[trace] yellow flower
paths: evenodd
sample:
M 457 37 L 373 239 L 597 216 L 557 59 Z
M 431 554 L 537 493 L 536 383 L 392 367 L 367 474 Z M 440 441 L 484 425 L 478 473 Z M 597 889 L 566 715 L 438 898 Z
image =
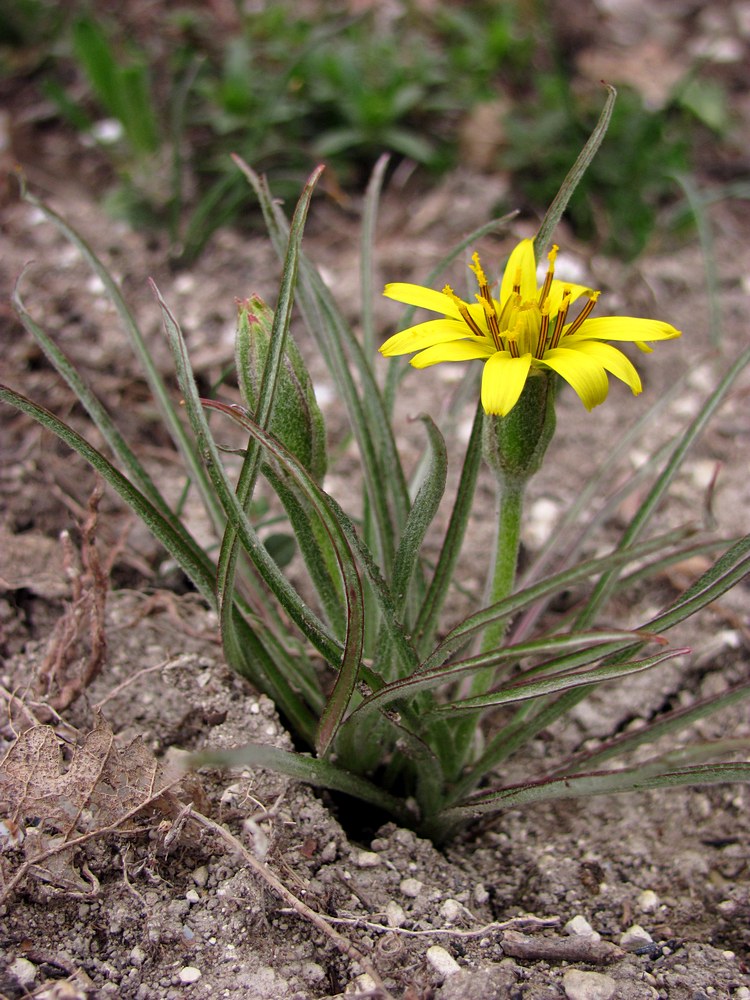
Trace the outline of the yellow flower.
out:
M 420 323 L 394 335 L 379 348 L 385 357 L 417 352 L 410 363 L 419 369 L 443 362 L 476 359 L 485 361 L 481 389 L 482 404 L 487 414 L 507 415 L 518 401 L 528 377 L 551 369 L 570 384 L 588 410 L 604 401 L 608 391 L 608 372 L 627 384 L 635 396 L 641 392 L 641 381 L 635 368 L 622 352 L 604 341 L 634 342 L 641 350 L 651 351 L 646 342 L 680 337 L 680 332 L 666 322 L 628 317 L 590 317 L 600 293 L 579 285 L 563 282 L 553 278 L 557 246 L 548 255 L 549 267 L 541 289 L 537 284 L 533 240 L 521 240 L 512 252 L 502 278 L 499 299 L 494 299 L 476 252 L 471 267 L 479 286 L 476 303 L 463 302 L 447 284 L 440 292 L 414 284 L 392 283 L 386 286 L 384 295 L 397 301 L 443 314 L 443 318 Z M 575 318 L 568 322 L 569 307 L 581 297 L 586 300 Z

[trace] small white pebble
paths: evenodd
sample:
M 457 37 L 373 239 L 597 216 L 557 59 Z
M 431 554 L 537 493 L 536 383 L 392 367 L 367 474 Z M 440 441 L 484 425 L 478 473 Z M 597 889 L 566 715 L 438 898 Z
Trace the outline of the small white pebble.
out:
M 326 977 L 326 972 L 320 964 L 311 961 L 305 963 L 302 967 L 301 972 L 302 978 L 309 984 L 313 985 L 322 982 Z
M 627 951 L 633 952 L 653 942 L 653 940 L 650 934 L 641 926 L 637 924 L 633 924 L 620 936 L 620 946 Z
M 37 969 L 35 965 L 26 958 L 19 957 L 9 966 L 7 971 L 18 981 L 19 985 L 25 989 L 32 985 L 37 975 Z
M 331 863 L 336 859 L 338 851 L 336 840 L 330 840 L 325 846 L 321 852 L 320 859 L 323 863 Z
M 423 883 L 415 878 L 405 878 L 400 884 L 400 890 L 402 894 L 410 898 L 417 898 L 420 894 L 423 888 Z
M 358 976 L 347 985 L 344 991 L 345 996 L 353 995 L 358 996 L 361 994 L 368 995 L 377 994 L 378 990 L 376 983 L 367 973 Z
M 143 965 L 146 957 L 145 952 L 139 946 L 135 946 L 131 951 L 129 955 L 129 961 L 132 966 L 139 968 Z
M 734 1000 L 750 1000 L 750 988 L 745 986 L 741 986 L 733 993 Z
M 194 275 L 187 272 L 184 272 L 176 277 L 173 287 L 175 291 L 181 295 L 189 295 L 193 293 L 195 289 L 195 279 Z
M 196 982 L 200 979 L 202 974 L 200 970 L 195 967 L 190 966 L 186 966 L 179 971 L 178 976 L 179 981 L 184 984 L 191 984 Z
M 359 868 L 372 868 L 381 865 L 382 861 L 381 856 L 374 852 L 362 850 L 355 854 L 352 860 L 355 865 Z
M 652 890 L 646 889 L 639 894 L 637 901 L 638 908 L 644 913 L 655 913 L 659 906 L 659 899 L 656 893 Z
M 440 915 L 446 924 L 454 924 L 463 917 L 465 913 L 465 908 L 459 902 L 454 899 L 449 898 L 442 903 L 439 910 Z
M 564 929 L 567 934 L 574 936 L 586 937 L 594 941 L 601 941 L 601 935 L 595 931 L 588 921 L 581 915 L 576 915 L 564 925 Z
M 200 896 L 196 889 L 190 888 L 185 894 L 185 898 L 188 902 L 192 904 L 200 902 Z
M 567 1000 L 608 1000 L 614 993 L 618 983 L 610 976 L 595 972 L 590 972 L 573 969 L 568 969 L 563 976 L 563 986 Z
M 394 928 L 402 927 L 406 920 L 406 912 L 396 901 L 392 900 L 387 903 L 385 911 L 386 921 L 389 927 Z
M 200 866 L 193 871 L 192 875 L 192 879 L 195 884 L 202 888 L 203 888 L 207 885 L 209 874 L 207 866 Z
M 460 972 L 460 967 L 456 961 L 445 948 L 438 945 L 429 947 L 426 953 L 427 961 L 437 974 L 444 978 L 448 978 L 453 975 Z
M 482 883 L 477 883 L 472 890 L 472 895 L 474 902 L 478 905 L 484 905 L 489 899 L 489 893 L 484 884 Z
M 722 956 L 727 959 L 731 960 L 735 958 L 735 952 L 731 950 L 722 950 Z

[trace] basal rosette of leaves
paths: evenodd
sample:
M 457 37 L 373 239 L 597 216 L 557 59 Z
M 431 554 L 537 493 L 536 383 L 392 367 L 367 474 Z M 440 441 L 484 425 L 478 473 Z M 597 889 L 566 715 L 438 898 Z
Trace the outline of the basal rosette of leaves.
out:
M 475 258 L 480 301 L 467 304 L 448 291 L 431 291 L 436 275 L 421 286 L 397 286 L 396 299 L 437 310 L 444 318 L 404 328 L 392 353 L 432 352 L 427 361 L 446 361 L 449 350 L 484 362 L 484 387 L 460 466 L 458 491 L 445 499 L 449 451 L 443 431 L 429 414 L 422 417 L 426 445 L 416 481 L 409 480 L 398 448 L 392 414 L 404 367 L 378 358 L 369 300 L 364 303 L 361 336 L 351 329 L 314 265 L 300 252 L 304 224 L 320 169 L 312 175 L 289 223 L 262 179 L 238 161 L 259 200 L 283 272 L 274 310 L 255 298 L 239 305 L 237 335 L 237 387 L 225 400 L 200 398 L 180 324 L 154 288 L 175 365 L 179 396 L 165 385 L 121 292 L 98 258 L 66 221 L 27 194 L 82 252 L 119 312 L 192 483 L 214 524 L 218 546 L 206 550 L 197 543 L 121 434 L 111 414 L 28 310 L 17 288 L 13 301 L 24 325 L 78 397 L 105 444 L 101 450 L 50 411 L 5 385 L 0 399 L 31 415 L 86 459 L 154 533 L 219 618 L 225 656 L 232 667 L 272 698 L 305 752 L 255 745 L 195 754 L 191 763 L 272 767 L 313 785 L 348 794 L 441 842 L 477 816 L 544 799 L 690 784 L 749 780 L 748 740 L 699 741 L 633 764 L 631 752 L 749 696 L 750 683 L 737 684 L 720 695 L 669 711 L 646 725 L 528 774 L 522 785 L 504 786 L 499 767 L 599 686 L 689 654 L 669 633 L 731 588 L 750 570 L 750 536 L 730 540 L 689 526 L 660 533 L 653 518 L 689 451 L 750 359 L 750 350 L 738 357 L 680 434 L 646 466 L 652 480 L 616 547 L 604 555 L 586 559 L 579 546 L 555 549 L 560 530 L 519 585 L 516 567 L 526 485 L 543 461 L 554 462 L 555 393 L 560 375 L 590 407 L 604 400 L 609 372 L 638 392 L 641 384 L 629 360 L 605 340 L 670 340 L 678 331 L 661 321 L 591 317 L 596 294 L 553 277 L 554 250 L 546 279 L 538 286 L 535 272 L 573 189 L 603 139 L 614 99 L 611 91 L 601 119 L 533 240 L 513 250 L 496 298 Z M 346 413 L 360 462 L 362 503 L 355 519 L 325 488 L 325 427 L 303 359 L 289 331 L 297 307 Z M 446 620 L 444 610 L 455 579 L 483 459 L 496 473 L 498 489 L 497 547 L 488 567 L 484 600 L 458 622 Z M 598 624 L 604 605 L 632 566 L 654 574 L 696 552 L 714 554 L 712 567 L 672 603 L 628 629 Z M 261 477 L 274 492 L 302 557 L 294 578 L 283 571 L 265 547 L 251 511 Z M 371 272 L 375 213 L 385 166 L 380 163 L 369 189 L 363 226 L 363 276 Z M 577 616 L 561 624 L 545 612 L 551 599 L 573 585 L 584 593 Z M 238 463 L 220 444 L 220 415 L 242 428 L 245 443 Z M 444 259 L 438 271 L 506 220 L 492 220 Z M 594 532 L 585 502 L 597 484 L 582 488 L 583 505 L 569 514 Z M 436 539 L 433 524 L 440 504 L 448 504 L 447 526 Z M 308 577 L 305 600 L 293 581 L 305 567 Z M 570 306 L 580 299 L 584 308 L 569 320 Z M 429 532 L 435 558 L 425 558 Z

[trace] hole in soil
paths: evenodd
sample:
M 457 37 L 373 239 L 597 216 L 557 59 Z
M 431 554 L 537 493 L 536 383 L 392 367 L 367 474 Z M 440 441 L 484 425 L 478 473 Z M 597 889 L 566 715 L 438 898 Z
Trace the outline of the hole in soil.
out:
M 327 791 L 323 793 L 323 800 L 334 816 L 343 828 L 351 842 L 370 850 L 370 844 L 380 828 L 386 824 L 393 821 L 393 817 L 385 811 L 372 806 L 344 793 Z

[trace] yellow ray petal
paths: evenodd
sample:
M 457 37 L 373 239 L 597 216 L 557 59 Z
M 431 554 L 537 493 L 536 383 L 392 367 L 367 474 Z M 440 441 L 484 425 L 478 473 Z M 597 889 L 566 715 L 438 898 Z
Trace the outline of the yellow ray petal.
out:
M 501 285 L 500 298 L 501 303 L 504 304 L 512 293 L 518 278 L 520 278 L 520 291 L 523 302 L 535 300 L 538 292 L 536 280 L 536 265 L 534 253 L 533 241 L 529 239 L 524 239 L 513 250 L 506 266 Z
M 434 345 L 423 350 L 410 360 L 410 364 L 416 368 L 423 368 L 443 362 L 482 359 L 488 359 L 495 351 L 494 345 L 474 338 L 470 340 L 455 341 Z
M 556 348 L 546 352 L 543 359 L 544 363 L 559 374 L 568 382 L 578 395 L 588 410 L 605 401 L 608 391 L 608 382 L 605 370 L 601 363 L 579 351 L 566 348 Z
M 628 317 L 605 316 L 587 319 L 570 339 L 584 340 L 588 339 L 620 341 L 642 342 L 673 339 L 680 336 L 682 333 L 669 324 L 656 320 Z
M 452 317 L 457 319 L 460 315 L 457 305 L 451 297 L 442 292 L 422 286 L 410 283 L 390 283 L 385 286 L 383 295 L 405 304 L 423 308 Z
M 484 366 L 481 391 L 482 405 L 486 413 L 504 416 L 514 407 L 520 396 L 527 379 L 532 360 L 531 353 L 514 359 L 509 353 L 504 351 L 493 354 Z
M 584 341 L 575 343 L 575 350 L 597 360 L 606 370 L 629 386 L 634 395 L 638 395 L 642 390 L 641 380 L 637 371 L 630 361 L 622 352 L 608 344 L 598 341 Z
M 450 319 L 441 319 L 428 321 L 407 329 L 396 334 L 383 343 L 379 350 L 384 356 L 391 356 L 410 353 L 438 344 L 471 336 L 471 332 L 464 322 Z

